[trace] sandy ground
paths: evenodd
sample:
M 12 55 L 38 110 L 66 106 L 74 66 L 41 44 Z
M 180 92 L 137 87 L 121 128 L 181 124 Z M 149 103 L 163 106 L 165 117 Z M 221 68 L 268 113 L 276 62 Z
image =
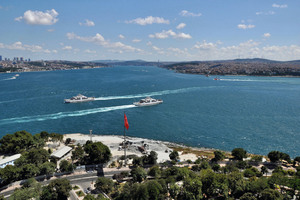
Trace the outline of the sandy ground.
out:
M 126 141 L 127 141 L 131 142 L 127 149 L 127 155 L 131 155 L 133 154 L 138 156 L 142 156 L 143 155 L 139 149 L 139 147 L 144 147 L 147 153 L 150 153 L 150 151 L 154 151 L 158 154 L 158 158 L 157 162 L 163 162 L 167 160 L 169 160 L 169 155 L 172 150 L 166 145 L 169 143 L 165 142 L 159 141 L 141 138 L 129 137 L 126 136 Z M 115 135 L 92 135 L 92 141 L 95 142 L 99 141 L 108 146 L 110 149 L 113 157 L 124 155 L 124 151 L 121 144 L 124 140 L 124 137 Z M 71 134 L 65 134 L 63 139 L 70 138 L 73 140 L 75 140 L 74 144 L 85 144 L 88 139 L 89 141 L 91 136 L 78 133 L 75 133 Z M 190 160 L 195 160 L 197 159 L 195 155 L 191 154 L 192 155 L 186 154 L 185 155 L 181 155 L 183 156 L 183 160 L 192 159 Z

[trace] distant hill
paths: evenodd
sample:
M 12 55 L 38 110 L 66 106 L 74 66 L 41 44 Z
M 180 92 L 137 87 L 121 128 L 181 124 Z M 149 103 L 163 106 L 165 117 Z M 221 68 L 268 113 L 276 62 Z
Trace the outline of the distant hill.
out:
M 113 66 L 156 66 L 170 64 L 175 63 L 173 62 L 156 62 L 140 60 L 131 60 L 127 61 L 121 60 L 95 60 L 90 62 L 98 62 Z
M 161 65 L 161 67 L 176 71 L 180 73 L 202 74 L 219 75 L 243 75 L 266 76 L 300 76 L 300 60 L 290 61 L 277 61 L 265 59 L 255 58 L 253 59 L 238 59 L 230 60 L 208 61 L 202 61 L 182 62 L 164 65 Z

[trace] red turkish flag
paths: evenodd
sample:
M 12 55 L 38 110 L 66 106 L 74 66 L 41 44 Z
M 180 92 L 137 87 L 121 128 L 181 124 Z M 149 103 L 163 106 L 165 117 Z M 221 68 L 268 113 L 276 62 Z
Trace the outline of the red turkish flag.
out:
M 124 112 L 124 125 L 128 131 L 129 126 L 126 114 Z

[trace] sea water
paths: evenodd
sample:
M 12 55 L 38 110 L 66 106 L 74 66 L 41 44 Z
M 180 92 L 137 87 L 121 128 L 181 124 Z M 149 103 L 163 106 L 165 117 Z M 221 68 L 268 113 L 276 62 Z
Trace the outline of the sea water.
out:
M 241 147 L 251 153 L 266 154 L 274 149 L 287 153 L 293 157 L 300 155 L 300 78 L 264 77 L 234 76 L 219 76 L 220 80 L 214 80 L 214 76 L 208 77 L 200 75 L 182 74 L 156 67 L 142 66 L 120 66 L 116 67 L 78 70 L 21 73 L 19 77 L 13 78 L 15 74 L 0 74 L 0 137 L 21 130 L 25 130 L 33 134 L 43 131 L 62 133 L 83 133 L 88 134 L 89 130 L 93 130 L 93 134 L 105 134 L 122 135 L 124 130 L 124 111 L 127 116 L 129 125 L 126 135 L 180 143 L 192 146 L 214 148 L 230 151 L 234 148 Z M 132 103 L 148 96 L 164 100 L 163 104 L 147 107 L 135 107 Z M 75 104 L 64 104 L 64 99 L 80 94 L 90 97 L 95 97 L 95 101 Z

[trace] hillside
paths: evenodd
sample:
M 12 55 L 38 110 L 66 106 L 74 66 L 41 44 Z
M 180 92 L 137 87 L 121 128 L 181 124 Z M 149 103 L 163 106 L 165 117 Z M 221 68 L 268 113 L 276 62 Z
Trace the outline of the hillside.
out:
M 174 70 L 180 73 L 201 74 L 220 75 L 240 75 L 263 76 L 300 76 L 300 60 L 292 61 L 276 61 L 272 60 L 262 59 L 254 58 L 256 59 L 237 59 L 233 60 L 213 61 L 198 61 L 177 63 L 168 65 L 162 65 L 160 66 L 167 69 Z

